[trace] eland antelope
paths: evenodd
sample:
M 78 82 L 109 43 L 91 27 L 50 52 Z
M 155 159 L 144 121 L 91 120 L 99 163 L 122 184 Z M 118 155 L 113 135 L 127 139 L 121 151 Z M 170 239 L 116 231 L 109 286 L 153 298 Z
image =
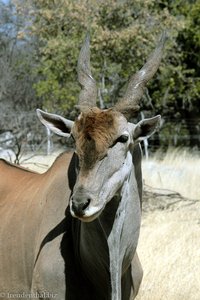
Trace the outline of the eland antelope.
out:
M 81 112 L 75 121 L 68 120 L 58 115 L 36 110 L 40 121 L 58 135 L 73 138 L 75 143 L 75 153 L 66 152 L 59 156 L 48 171 L 43 174 L 34 173 L 1 160 L 0 166 L 0 299 L 7 299 L 13 295 L 17 298 L 29 299 L 34 296 L 39 299 L 78 300 L 127 300 L 136 296 L 142 279 L 142 269 L 136 251 L 140 228 L 142 189 L 140 142 L 152 135 L 159 125 L 160 116 L 142 120 L 136 124 L 130 123 L 129 118 L 139 111 L 139 102 L 146 84 L 156 72 L 159 66 L 165 39 L 163 34 L 156 48 L 140 71 L 130 78 L 124 97 L 112 108 L 106 109 L 96 108 L 97 87 L 91 73 L 90 66 L 89 35 L 86 39 L 80 51 L 78 63 L 78 80 L 82 87 L 78 105 Z

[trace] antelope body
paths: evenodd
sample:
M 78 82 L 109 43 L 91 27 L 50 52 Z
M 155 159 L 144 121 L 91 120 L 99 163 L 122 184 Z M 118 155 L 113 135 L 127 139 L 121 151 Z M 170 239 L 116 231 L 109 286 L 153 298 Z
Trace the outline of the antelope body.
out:
M 113 108 L 103 110 L 96 107 L 96 85 L 90 70 L 89 36 L 87 36 L 80 52 L 78 63 L 78 78 L 82 88 L 79 99 L 80 116 L 73 122 L 57 115 L 37 110 L 38 116 L 42 123 L 57 134 L 67 137 L 72 136 L 75 141 L 75 153 L 63 153 L 45 174 L 38 174 L 19 168 L 4 161 L 0 161 L 0 291 L 4 295 L 3 299 L 7 299 L 10 293 L 41 295 L 41 299 L 78 300 L 94 299 L 99 300 L 127 300 L 136 296 L 142 279 L 142 269 L 136 251 L 140 227 L 142 192 L 141 161 L 141 153 L 139 142 L 153 134 L 159 124 L 160 116 L 149 119 L 145 119 L 136 124 L 129 123 L 128 119 L 139 110 L 139 102 L 146 84 L 158 68 L 161 58 L 165 39 L 163 35 L 155 50 L 141 70 L 130 79 L 125 96 Z

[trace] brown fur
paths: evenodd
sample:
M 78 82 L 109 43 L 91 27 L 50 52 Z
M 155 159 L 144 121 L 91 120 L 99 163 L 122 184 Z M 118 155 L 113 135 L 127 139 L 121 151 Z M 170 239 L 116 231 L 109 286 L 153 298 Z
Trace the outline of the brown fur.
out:
M 81 117 L 75 121 L 75 124 L 73 134 L 75 135 L 77 152 L 79 156 L 83 169 L 88 169 L 92 167 L 95 163 L 98 160 L 105 156 L 108 148 L 110 147 L 117 137 L 117 117 L 119 113 L 111 109 L 107 110 L 101 110 L 97 108 L 92 108 L 86 113 L 82 113 Z

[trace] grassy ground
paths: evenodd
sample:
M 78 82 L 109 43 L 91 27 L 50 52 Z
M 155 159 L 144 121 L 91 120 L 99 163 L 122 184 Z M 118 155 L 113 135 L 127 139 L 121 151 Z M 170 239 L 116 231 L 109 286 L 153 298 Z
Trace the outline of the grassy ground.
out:
M 152 211 L 145 210 L 143 214 L 141 231 L 138 249 L 139 256 L 144 270 L 144 276 L 137 300 L 200 300 L 200 157 L 196 154 L 192 154 L 186 151 L 174 150 L 167 152 L 161 161 L 159 153 L 148 161 L 144 161 L 143 166 L 143 175 L 145 183 L 153 187 L 164 189 L 170 189 L 177 192 L 188 198 L 197 199 L 194 201 L 179 197 L 172 193 L 170 197 L 158 196 L 148 200 Z M 150 203 L 154 203 L 155 210 L 152 210 Z M 172 205 L 168 206 L 170 199 Z M 165 205 L 162 203 L 165 199 Z
M 173 149 L 169 149 L 164 156 L 158 152 L 154 157 L 147 161 L 144 160 L 143 165 L 143 173 L 144 181 L 148 186 L 164 189 L 170 189 L 177 192 L 186 197 L 194 199 L 200 199 L 200 153 L 189 152 L 188 150 Z M 159 158 L 162 157 L 162 159 Z
M 139 241 L 138 252 L 142 265 L 144 271 L 144 275 L 143 279 L 137 300 L 200 300 L 200 214 L 200 203 L 198 203 L 173 210 L 162 211 L 157 210 L 148 214 L 143 215 L 140 237 Z

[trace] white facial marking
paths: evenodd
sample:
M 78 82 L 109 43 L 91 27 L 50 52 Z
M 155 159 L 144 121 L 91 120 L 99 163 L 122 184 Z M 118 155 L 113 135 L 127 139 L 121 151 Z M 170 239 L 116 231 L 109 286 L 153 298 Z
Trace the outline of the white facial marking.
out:
M 122 167 L 112 175 L 105 184 L 102 189 L 100 193 L 99 199 L 101 199 L 105 202 L 106 200 L 107 202 L 111 200 L 114 195 L 120 187 L 127 178 L 131 171 L 132 167 L 132 157 L 130 152 L 128 152 L 125 160 Z
M 130 136 L 128 131 L 127 130 L 123 132 L 122 135 L 125 135 L 129 137 Z

